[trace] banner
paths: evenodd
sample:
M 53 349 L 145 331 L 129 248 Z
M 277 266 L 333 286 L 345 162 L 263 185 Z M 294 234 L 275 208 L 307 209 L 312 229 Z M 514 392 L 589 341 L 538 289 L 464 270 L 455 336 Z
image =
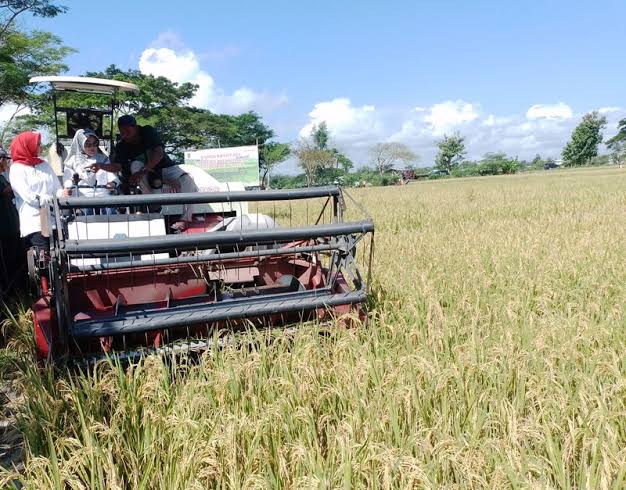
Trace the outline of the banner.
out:
M 258 148 L 255 144 L 254 146 L 246 146 L 226 148 L 216 148 L 184 152 L 184 160 L 185 164 L 192 164 L 204 170 L 221 183 L 232 182 L 241 182 L 245 186 L 259 186 L 259 161 Z

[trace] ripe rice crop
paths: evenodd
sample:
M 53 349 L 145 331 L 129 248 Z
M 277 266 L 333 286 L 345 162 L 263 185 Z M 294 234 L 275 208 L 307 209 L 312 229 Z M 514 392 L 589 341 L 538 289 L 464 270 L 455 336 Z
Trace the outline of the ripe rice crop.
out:
M 414 182 L 406 186 L 360 189 L 349 192 L 372 213 L 376 226 L 376 247 L 370 305 L 371 321 L 365 326 L 347 329 L 339 326 L 323 337 L 314 325 L 305 325 L 294 334 L 252 332 L 242 335 L 241 345 L 212 350 L 194 363 L 152 357 L 126 369 L 109 363 L 82 375 L 37 370 L 33 365 L 28 316 L 23 313 L 7 326 L 1 365 L 3 381 L 22 394 L 3 408 L 16 412 L 16 430 L 23 435 L 23 467 L 2 469 L 0 483 L 7 485 L 18 480 L 27 488 L 365 488 L 625 488 L 626 480 L 626 172 L 616 168 L 550 172 L 501 177 Z

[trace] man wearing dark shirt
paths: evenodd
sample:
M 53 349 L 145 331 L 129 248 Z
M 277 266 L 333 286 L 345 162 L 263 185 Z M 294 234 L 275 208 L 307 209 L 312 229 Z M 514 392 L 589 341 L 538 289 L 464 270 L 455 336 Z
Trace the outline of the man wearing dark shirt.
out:
M 122 140 L 116 144 L 114 162 L 109 164 L 97 164 L 93 167 L 101 168 L 113 172 L 122 172 L 132 185 L 139 185 L 143 194 L 154 193 L 164 183 L 173 188 L 178 192 L 197 192 L 198 188 L 192 178 L 170 159 L 164 150 L 164 145 L 155 129 L 150 126 L 139 126 L 132 115 L 124 115 L 117 120 Z M 192 220 L 192 206 L 185 205 L 181 220 L 173 226 L 176 230 L 181 231 L 186 228 L 186 224 Z

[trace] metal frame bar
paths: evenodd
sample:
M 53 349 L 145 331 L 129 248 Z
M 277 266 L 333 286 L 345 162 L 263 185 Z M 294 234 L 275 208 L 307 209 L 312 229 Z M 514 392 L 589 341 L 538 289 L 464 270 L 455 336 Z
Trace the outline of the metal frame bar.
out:
M 191 325 L 275 315 L 286 313 L 312 310 L 342 305 L 361 303 L 368 297 L 364 288 L 353 292 L 332 294 L 328 289 L 312 290 L 271 295 L 261 295 L 252 298 L 225 300 L 214 303 L 202 303 L 191 305 L 174 306 L 168 309 L 158 308 L 134 308 L 111 317 L 77 321 L 72 323 L 71 332 L 74 337 L 98 337 L 136 333 L 154 330 L 184 327 Z
M 57 104 L 56 92 L 53 88 L 52 96 L 53 108 L 54 115 L 55 129 L 55 152 L 57 151 L 57 147 L 60 142 L 59 135 L 58 125 Z
M 220 245 L 249 245 L 275 243 L 282 241 L 293 241 L 327 237 L 335 237 L 344 235 L 369 233 L 374 231 L 373 221 L 361 221 L 287 229 L 275 228 L 275 229 L 210 232 L 182 235 L 169 235 L 153 237 L 127 238 L 123 240 L 109 239 L 87 240 L 66 240 L 62 245 L 62 250 L 70 256 L 81 256 L 96 257 L 118 253 L 151 252 L 176 250 L 180 251 L 207 248 L 214 248 Z
M 110 115 L 111 113 L 110 109 L 95 109 L 91 108 L 73 107 L 69 107 L 57 106 L 57 110 L 60 112 L 67 111 L 82 111 L 103 115 Z
M 277 248 L 262 250 L 254 250 L 237 252 L 221 253 L 214 253 L 206 255 L 194 255 L 171 258 L 155 259 L 151 259 L 144 261 L 138 260 L 122 261 L 100 264 L 93 264 L 80 266 L 70 265 L 70 272 L 90 272 L 116 270 L 131 268 L 150 267 L 172 265 L 181 265 L 197 263 L 204 263 L 244 258 L 258 258 L 271 256 L 292 255 L 321 252 L 336 250 L 339 248 L 339 244 L 322 244 L 324 245 L 302 246 L 287 248 Z
M 136 206 L 190 204 L 208 204 L 219 203 L 276 201 L 307 199 L 321 197 L 338 197 L 341 193 L 341 189 L 333 186 L 326 187 L 284 190 L 233 191 L 228 192 L 152 194 L 94 197 L 58 197 L 60 209 L 117 207 Z

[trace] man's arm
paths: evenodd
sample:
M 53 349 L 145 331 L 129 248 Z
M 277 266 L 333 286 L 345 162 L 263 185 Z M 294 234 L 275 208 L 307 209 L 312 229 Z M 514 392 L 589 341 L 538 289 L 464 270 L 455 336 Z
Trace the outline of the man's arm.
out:
M 108 172 L 111 172 L 116 173 L 121 171 L 122 167 L 121 163 L 115 162 L 113 163 L 98 163 L 93 165 L 93 167 L 97 167 L 97 169 L 102 169 Z
M 101 169 L 102 169 L 108 172 L 117 173 L 122 171 L 123 163 L 126 159 L 127 153 L 120 141 L 115 146 L 113 153 L 115 161 L 113 162 L 108 161 L 108 157 L 106 162 L 97 163 L 92 166 L 92 171 L 96 172 Z
M 146 152 L 148 161 L 145 163 L 143 168 L 131 175 L 131 183 L 137 183 L 146 173 L 153 172 L 156 167 L 163 157 L 164 154 L 162 146 L 154 146 L 156 147 L 149 148 Z
M 147 150 L 148 162 L 146 162 L 145 167 L 147 171 L 153 171 L 164 156 L 164 151 L 162 146 L 156 146 Z

